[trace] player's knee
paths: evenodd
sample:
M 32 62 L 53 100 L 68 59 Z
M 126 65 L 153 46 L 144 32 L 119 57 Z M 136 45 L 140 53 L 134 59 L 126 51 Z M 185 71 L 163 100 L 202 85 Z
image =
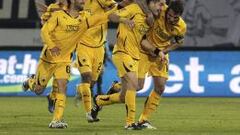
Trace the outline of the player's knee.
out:
M 139 83 L 137 89 L 138 92 L 140 90 L 143 89 L 144 85 L 145 84 Z
M 82 74 L 81 75 L 83 84 L 84 83 L 89 83 L 90 84 L 92 80 L 92 78 L 91 73 L 84 73 Z
M 159 95 L 163 95 L 161 94 L 163 93 L 165 89 L 165 85 L 159 85 L 159 86 L 155 88 L 155 93 L 156 91 Z
M 36 86 L 38 87 L 35 87 L 35 91 L 34 91 L 36 95 L 40 95 L 43 94 L 44 90 L 44 88 L 40 86 Z
M 93 88 L 96 83 L 96 81 L 91 81 L 90 85 L 90 89 L 94 89 Z

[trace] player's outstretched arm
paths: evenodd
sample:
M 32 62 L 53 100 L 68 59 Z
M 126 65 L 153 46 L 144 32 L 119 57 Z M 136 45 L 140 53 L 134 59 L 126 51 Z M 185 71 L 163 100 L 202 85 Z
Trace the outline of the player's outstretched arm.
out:
M 156 57 L 158 56 L 161 60 L 165 60 L 166 59 L 165 54 L 165 53 L 150 43 L 147 39 L 143 39 L 141 43 L 141 46 L 144 51 L 148 52 L 151 56 Z
M 107 23 L 109 21 L 108 18 L 108 14 L 104 13 L 102 14 L 97 14 L 89 17 L 84 21 L 83 21 L 78 25 L 80 26 L 79 33 L 84 33 L 86 31 L 90 28 L 95 26 Z
M 134 21 L 130 20 L 127 18 L 121 17 L 118 15 L 114 13 L 113 13 L 108 16 L 110 17 L 108 17 L 111 22 L 119 23 L 123 23 L 127 25 L 131 28 L 133 28 L 135 24 L 134 25 Z

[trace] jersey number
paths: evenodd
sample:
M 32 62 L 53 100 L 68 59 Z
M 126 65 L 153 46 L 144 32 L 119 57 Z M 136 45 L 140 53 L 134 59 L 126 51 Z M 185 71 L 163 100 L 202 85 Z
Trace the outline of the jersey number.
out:
M 66 67 L 66 72 L 69 73 L 70 73 L 70 66 L 68 64 Z

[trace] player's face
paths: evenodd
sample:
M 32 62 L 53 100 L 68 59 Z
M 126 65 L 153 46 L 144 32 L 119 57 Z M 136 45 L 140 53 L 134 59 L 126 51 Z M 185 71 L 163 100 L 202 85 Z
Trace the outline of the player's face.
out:
M 85 1 L 86 0 L 75 0 L 75 7 L 80 11 L 82 11 L 84 7 Z
M 178 23 L 180 15 L 175 13 L 172 9 L 169 9 L 166 16 L 167 17 L 166 20 L 167 18 L 167 23 L 171 25 L 174 25 Z
M 149 7 L 152 12 L 154 15 L 155 16 L 159 16 L 160 12 L 163 10 L 165 2 L 165 0 L 159 0 L 161 1 L 153 2 L 155 1 L 150 2 Z

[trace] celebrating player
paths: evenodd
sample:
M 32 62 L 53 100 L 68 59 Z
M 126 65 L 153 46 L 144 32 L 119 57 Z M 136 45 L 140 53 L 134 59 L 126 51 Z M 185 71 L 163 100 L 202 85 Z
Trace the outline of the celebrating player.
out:
M 141 9 L 134 1 L 130 0 L 126 0 L 129 4 L 124 6 L 124 8 L 109 16 L 110 20 L 116 22 L 120 22 L 117 33 L 117 39 L 116 44 L 114 48 L 113 55 L 113 61 L 118 70 L 118 74 L 121 79 L 122 85 L 122 89 L 120 93 L 118 93 L 107 95 L 99 95 L 95 98 L 96 105 L 93 109 L 93 114 L 97 114 L 97 113 L 102 106 L 111 104 L 116 103 L 125 103 L 127 111 L 126 125 L 125 128 L 132 130 L 142 129 L 138 127 L 140 126 L 135 125 L 135 104 L 136 92 L 138 84 L 137 76 L 139 56 L 140 52 L 139 49 L 142 38 L 147 32 L 149 27 L 146 23 L 146 16 Z M 159 0 L 151 0 L 151 4 L 150 9 L 154 10 L 158 10 L 159 6 Z
M 77 57 L 77 62 L 78 66 L 77 66 L 80 72 L 81 76 L 81 83 L 78 85 L 77 90 L 77 97 L 78 97 L 82 96 L 83 104 L 85 109 L 87 121 L 90 122 L 98 121 L 98 119 L 92 118 L 91 113 L 92 106 L 91 101 L 92 100 L 91 95 L 91 90 L 94 85 L 96 82 L 102 69 L 105 51 L 104 50 L 104 45 L 106 41 L 106 37 L 108 24 L 106 22 L 105 24 L 99 25 L 95 27 L 93 27 L 87 30 L 83 36 L 81 37 L 76 49 Z M 116 6 L 116 2 L 112 0 L 87 0 L 84 7 L 84 10 L 89 12 L 91 16 L 97 14 L 102 14 L 106 12 L 112 12 Z M 79 98 L 75 99 L 79 101 Z
M 180 17 L 183 11 L 183 3 L 179 0 L 175 0 L 177 1 L 172 1 L 168 7 L 165 5 L 166 8 L 164 8 L 159 17 L 155 22 L 153 27 L 151 28 L 149 32 L 145 38 L 142 42 L 142 47 L 149 52 L 142 53 L 140 63 L 143 68 L 139 68 L 139 76 L 140 80 L 139 83 L 144 84 L 144 78 L 147 71 L 153 78 L 154 84 L 154 88 L 148 97 L 145 102 L 144 108 L 139 120 L 138 124 L 144 128 L 148 128 L 155 129 L 149 122 L 149 118 L 152 112 L 155 111 L 159 103 L 160 98 L 165 89 L 165 85 L 168 78 L 168 71 L 169 57 L 168 52 L 174 50 L 183 44 L 184 36 L 186 32 L 186 25 L 182 18 Z M 174 38 L 175 43 L 170 42 Z M 157 56 L 150 56 L 149 53 Z
M 151 113 L 156 110 L 160 97 L 164 91 L 166 82 L 168 77 L 168 65 L 169 61 L 167 53 L 177 48 L 182 45 L 185 33 L 186 33 L 186 25 L 180 16 L 183 11 L 183 5 L 181 1 L 176 1 L 172 2 L 170 6 L 168 7 L 164 4 L 166 0 L 162 0 L 160 6 L 161 4 L 161 14 L 157 17 L 156 15 L 155 18 L 159 18 L 154 22 L 154 26 L 151 29 L 147 36 L 144 36 L 144 40 L 142 42 L 142 48 L 145 50 L 141 50 L 140 57 L 139 65 L 142 67 L 138 69 L 138 90 L 142 89 L 144 82 L 146 73 L 149 73 L 154 79 L 154 89 L 151 93 L 147 99 L 145 103 L 144 109 L 139 120 L 138 125 L 144 128 L 155 129 L 148 120 Z M 120 88 L 120 83 L 114 83 L 112 87 L 108 93 L 116 93 Z M 173 39 L 175 39 L 175 43 L 169 42 Z M 96 105 L 98 108 L 98 101 Z
M 34 92 L 38 95 L 42 94 L 49 80 L 52 76 L 56 81 L 58 86 L 58 90 L 56 96 L 55 108 L 52 122 L 49 125 L 50 128 L 67 128 L 67 123 L 63 121 L 63 114 L 65 106 L 66 96 L 66 90 L 68 79 L 70 76 L 70 65 L 73 53 L 76 48 L 76 44 L 83 33 L 90 27 L 101 24 L 106 22 L 106 16 L 104 15 L 94 16 L 85 20 L 79 20 L 79 11 L 83 10 L 84 0 L 67 0 L 69 7 L 67 10 L 60 10 L 52 13 L 50 18 L 45 23 L 41 30 L 41 35 L 44 45 L 40 58 L 39 63 L 37 70 L 36 76 L 33 76 L 27 80 L 23 83 L 23 87 L 26 91 L 29 89 Z

